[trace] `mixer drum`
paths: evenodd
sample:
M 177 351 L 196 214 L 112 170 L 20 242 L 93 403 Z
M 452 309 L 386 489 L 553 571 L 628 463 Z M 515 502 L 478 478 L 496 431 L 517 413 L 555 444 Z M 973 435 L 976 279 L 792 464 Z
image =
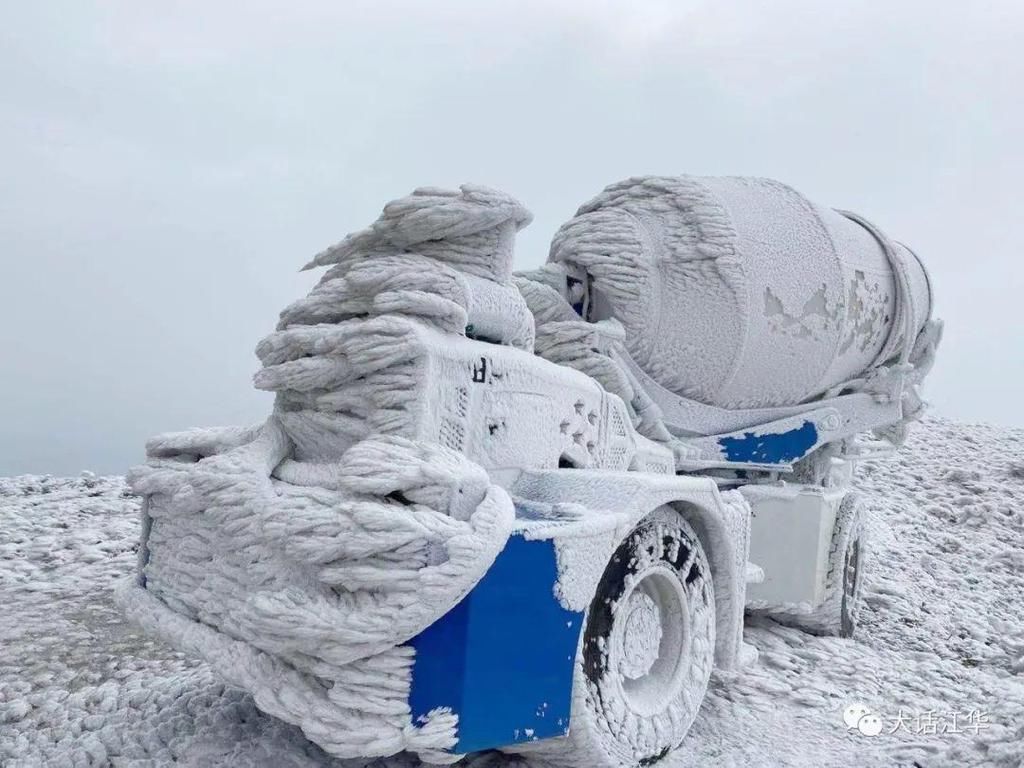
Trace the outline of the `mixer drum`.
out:
M 866 226 L 832 210 L 814 205 L 788 186 L 771 180 L 733 177 L 645 177 L 614 184 L 584 206 L 556 233 L 549 258 L 590 279 L 590 319 L 617 318 L 626 328 L 626 349 L 637 364 L 662 386 L 683 397 L 725 408 L 756 408 L 792 405 L 811 400 L 897 356 L 908 325 L 914 338 L 929 318 L 931 299 L 927 275 L 917 256 L 900 244 L 891 245 L 906 267 L 902 284 L 881 242 Z

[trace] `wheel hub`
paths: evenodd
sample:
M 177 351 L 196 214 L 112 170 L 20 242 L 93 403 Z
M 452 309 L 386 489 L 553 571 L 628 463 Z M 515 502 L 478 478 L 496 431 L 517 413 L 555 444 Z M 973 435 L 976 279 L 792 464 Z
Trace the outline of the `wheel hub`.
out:
M 611 669 L 615 670 L 624 700 L 631 711 L 640 716 L 653 716 L 678 697 L 679 691 L 685 684 L 685 673 L 688 668 L 690 619 L 684 585 L 675 570 L 661 563 L 649 568 L 632 586 L 616 613 L 609 652 Z
M 625 623 L 622 644 L 622 654 L 618 670 L 626 679 L 635 680 L 647 675 L 658 658 L 662 634 L 661 618 L 659 607 L 651 597 L 641 591 L 634 591 L 629 597 L 625 610 Z

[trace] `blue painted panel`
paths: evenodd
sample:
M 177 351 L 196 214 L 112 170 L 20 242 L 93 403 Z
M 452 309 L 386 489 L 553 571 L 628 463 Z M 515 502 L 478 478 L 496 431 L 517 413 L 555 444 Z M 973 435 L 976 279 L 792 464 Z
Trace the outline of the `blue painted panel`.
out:
M 789 463 L 803 457 L 818 441 L 818 432 L 812 421 L 805 421 L 799 428 L 780 433 L 757 434 L 753 432 L 745 432 L 741 438 L 732 436 L 719 438 L 719 443 L 728 461 L 756 463 L 775 464 Z
M 410 642 L 416 651 L 409 702 L 414 723 L 435 708 L 448 707 L 459 716 L 458 741 L 452 752 L 465 753 L 567 734 L 571 707 L 572 681 L 579 634 L 584 613 L 565 610 L 554 595 L 557 567 L 554 543 L 549 540 L 528 540 L 515 534 L 475 588 L 453 609 Z

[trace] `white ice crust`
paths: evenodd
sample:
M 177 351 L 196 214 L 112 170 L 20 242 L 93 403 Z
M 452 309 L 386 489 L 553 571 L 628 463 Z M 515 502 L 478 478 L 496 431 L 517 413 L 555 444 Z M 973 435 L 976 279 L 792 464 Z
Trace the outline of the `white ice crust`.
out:
M 276 393 L 274 412 L 261 427 L 195 431 L 155 438 L 148 444 L 149 463 L 130 474 L 132 489 L 145 498 L 143 547 L 138 576 L 118 598 L 131 619 L 185 651 L 201 655 L 228 680 L 252 692 L 259 707 L 301 728 L 309 738 L 340 757 L 387 755 L 409 749 L 445 762 L 453 758 L 440 752 L 455 743 L 457 719 L 452 713 L 435 712 L 424 722 L 411 723 L 408 702 L 412 650 L 404 644 L 453 607 L 490 567 L 513 528 L 512 499 L 477 465 L 452 449 L 403 437 L 417 417 L 417 374 L 409 321 L 461 336 L 469 327 L 514 347 L 533 348 L 534 321 L 511 281 L 512 237 L 530 218 L 523 207 L 504 193 L 468 185 L 460 191 L 420 190 L 387 206 L 379 222 L 317 256 L 311 264 L 331 267 L 309 295 L 284 310 L 277 330 L 257 346 L 263 366 L 255 385 Z
M 913 336 L 926 324 L 931 303 L 927 276 L 920 262 L 903 245 L 894 245 L 898 260 L 907 265 L 908 285 L 901 287 L 884 246 L 865 225 L 834 211 L 816 206 L 790 187 L 767 178 L 636 177 L 611 185 L 584 206 L 555 234 L 550 253 L 554 261 L 585 272 L 594 282 L 594 317 L 614 317 L 625 326 L 628 353 L 655 381 L 678 395 L 705 404 L 731 409 L 791 406 L 864 374 L 888 359 L 904 334 L 896 319 L 909 309 Z
M 693 526 L 708 552 L 715 583 L 716 665 L 729 671 L 748 659 L 742 641 L 749 507 L 739 492 L 719 492 L 711 478 L 677 477 L 673 438 L 637 376 L 623 362 L 624 349 L 660 386 L 729 408 L 794 404 L 874 364 L 893 337 L 880 318 L 900 303 L 889 266 L 852 222 L 830 218 L 781 184 L 683 179 L 636 179 L 608 188 L 560 231 L 551 247 L 554 264 L 514 278 L 511 270 L 514 235 L 531 217 L 524 207 L 505 193 L 469 184 L 456 191 L 424 188 L 387 205 L 377 222 L 317 255 L 307 266 L 328 268 L 311 292 L 282 311 L 276 330 L 258 344 L 257 388 L 276 393 L 273 411 L 263 425 L 162 435 L 149 441 L 147 465 L 130 473 L 131 488 L 144 499 L 139 572 L 118 597 L 130 618 L 176 647 L 204 658 L 225 678 L 251 692 L 260 708 L 292 724 L 335 757 L 375 757 L 408 750 L 442 763 L 456 740 L 458 717 L 444 710 L 412 723 L 408 701 L 413 656 L 406 643 L 457 604 L 487 571 L 513 531 L 556 540 L 559 574 L 554 594 L 568 610 L 585 611 L 615 545 L 646 515 L 669 504 Z M 796 256 L 826 253 L 821 301 L 817 275 L 809 283 L 807 261 L 757 249 L 765 222 L 740 213 L 747 199 L 788 217 Z M 596 316 L 583 318 L 573 309 L 567 275 L 591 278 Z M 478 344 L 481 380 L 497 374 L 503 382 L 465 394 L 466 345 Z M 462 433 L 471 408 L 497 417 L 464 442 Z M 547 506 L 547 520 L 516 520 L 521 501 Z M 766 276 L 774 270 L 796 279 L 789 294 Z M 456 350 L 441 362 L 423 351 Z M 432 417 L 462 408 L 461 420 Z M 799 319 L 792 312 L 807 293 Z M 773 356 L 789 361 L 777 372 Z
M 849 765 L 889 768 L 895 764 L 1016 768 L 1024 761 L 1024 507 L 1024 430 L 974 424 L 961 424 L 930 416 L 913 430 L 905 448 L 894 457 L 867 462 L 859 479 L 877 552 L 856 639 L 814 636 L 767 620 L 748 620 L 744 638 L 760 650 L 760 662 L 713 684 L 681 751 L 671 762 L 674 767 L 787 765 L 796 768 Z M 0 630 L 0 764 L 7 768 L 51 766 L 200 766 L 212 768 L 352 768 L 368 763 L 337 760 L 310 743 L 300 730 L 256 708 L 252 696 L 218 678 L 209 665 L 133 631 L 110 600 L 112 585 L 132 566 L 139 535 L 139 500 L 128 493 L 122 478 L 30 477 L 0 478 L 0 589 L 4 599 Z M 886 730 L 871 738 L 846 728 L 842 710 L 857 701 L 885 718 Z M 521 757 L 490 754 L 467 759 L 467 768 L 539 768 Z M 917 733 L 912 718 L 933 712 L 949 727 L 953 710 L 960 713 L 958 733 Z M 371 762 L 377 768 L 420 768 L 421 762 L 406 754 Z M 985 718 L 976 732 L 967 727 L 971 710 Z M 902 706 L 909 728 L 892 728 Z

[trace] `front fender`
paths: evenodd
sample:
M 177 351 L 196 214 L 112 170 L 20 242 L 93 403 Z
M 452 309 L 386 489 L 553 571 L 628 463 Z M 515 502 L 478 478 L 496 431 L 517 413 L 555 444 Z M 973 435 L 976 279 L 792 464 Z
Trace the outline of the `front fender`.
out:
M 509 746 L 568 733 L 576 652 L 586 613 L 605 568 L 619 544 L 642 519 L 659 507 L 671 505 L 693 526 L 708 555 L 715 584 L 717 633 L 716 666 L 731 670 L 738 665 L 741 646 L 750 508 L 737 492 L 720 493 L 711 479 L 569 469 L 523 473 L 511 490 L 516 502 L 516 529 L 487 573 L 458 605 L 409 643 L 416 650 L 409 700 L 413 724 L 447 709 L 458 717 L 456 754 Z
M 684 477 L 638 472 L 615 472 L 569 469 L 524 472 L 510 490 L 515 497 L 541 503 L 579 505 L 588 524 L 576 524 L 572 536 L 559 536 L 553 531 L 559 563 L 559 592 L 568 607 L 582 611 L 590 602 L 608 560 L 620 542 L 641 520 L 660 506 L 671 505 L 694 527 L 710 561 L 715 588 L 717 632 L 716 665 L 724 670 L 738 667 L 741 650 L 750 523 L 750 507 L 738 492 L 720 492 L 711 478 Z

